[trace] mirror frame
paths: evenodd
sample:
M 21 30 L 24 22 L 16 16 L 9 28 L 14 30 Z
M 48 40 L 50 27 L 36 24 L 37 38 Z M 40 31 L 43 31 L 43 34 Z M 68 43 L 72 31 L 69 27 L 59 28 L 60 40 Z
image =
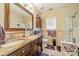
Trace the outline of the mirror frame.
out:
M 10 22 L 10 3 L 5 3 L 4 6 L 5 9 L 4 10 L 5 15 L 4 18 L 4 27 L 6 31 L 25 31 L 25 29 L 21 28 L 9 28 Z M 28 14 L 32 15 L 32 31 L 33 29 L 33 14 L 26 9 L 18 3 L 12 3 L 15 5 L 20 8 L 24 11 L 30 13 Z

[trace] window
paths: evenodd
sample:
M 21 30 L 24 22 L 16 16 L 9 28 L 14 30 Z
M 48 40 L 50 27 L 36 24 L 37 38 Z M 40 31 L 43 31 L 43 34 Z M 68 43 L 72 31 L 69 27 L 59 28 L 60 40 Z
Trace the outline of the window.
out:
M 48 18 L 46 23 L 47 25 L 47 29 L 57 30 L 56 29 L 56 17 L 50 17 L 52 18 Z

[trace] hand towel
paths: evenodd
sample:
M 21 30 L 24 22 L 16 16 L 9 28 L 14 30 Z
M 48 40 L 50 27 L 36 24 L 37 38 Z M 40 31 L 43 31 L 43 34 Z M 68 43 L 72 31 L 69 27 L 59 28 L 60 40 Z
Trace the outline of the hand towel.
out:
M 0 24 L 0 44 L 1 44 L 5 43 L 6 39 L 5 41 L 5 32 L 2 26 Z

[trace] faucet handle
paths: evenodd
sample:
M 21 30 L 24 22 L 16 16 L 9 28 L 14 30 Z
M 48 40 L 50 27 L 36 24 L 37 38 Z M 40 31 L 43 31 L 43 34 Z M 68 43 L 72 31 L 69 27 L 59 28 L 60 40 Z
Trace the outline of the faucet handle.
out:
M 14 37 L 13 33 L 9 33 L 9 38 L 8 36 L 7 41 L 11 41 L 10 40 L 14 39 Z

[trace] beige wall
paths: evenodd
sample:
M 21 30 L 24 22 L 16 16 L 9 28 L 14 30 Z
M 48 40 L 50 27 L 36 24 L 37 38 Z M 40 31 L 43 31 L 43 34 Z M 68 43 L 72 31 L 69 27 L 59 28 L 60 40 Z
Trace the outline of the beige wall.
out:
M 68 15 L 72 12 L 79 11 L 79 4 L 68 4 L 68 5 L 61 7 L 60 8 L 49 11 L 42 13 L 41 17 L 42 19 L 42 27 L 44 38 L 47 38 L 48 40 L 48 44 L 52 44 L 51 37 L 50 38 L 47 34 L 46 27 L 46 20 L 47 18 L 55 16 L 57 20 L 57 28 L 56 32 L 57 30 L 57 35 L 56 39 L 57 41 L 57 45 L 61 45 L 61 41 L 63 34 L 62 29 L 63 31 L 62 22 L 62 18 Z M 64 35 L 65 35 L 65 34 L 64 33 Z
M 4 4 L 0 3 L 0 23 L 4 28 Z

